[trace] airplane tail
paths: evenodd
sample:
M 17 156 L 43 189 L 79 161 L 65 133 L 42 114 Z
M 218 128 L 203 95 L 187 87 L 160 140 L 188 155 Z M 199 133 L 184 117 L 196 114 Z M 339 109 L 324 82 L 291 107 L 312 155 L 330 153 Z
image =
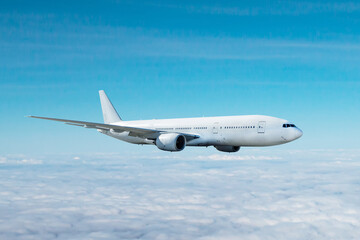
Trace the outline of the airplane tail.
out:
M 103 113 L 104 123 L 112 123 L 122 121 L 122 120 L 113 106 L 111 102 L 104 91 L 100 89 L 99 93 L 102 110 Z

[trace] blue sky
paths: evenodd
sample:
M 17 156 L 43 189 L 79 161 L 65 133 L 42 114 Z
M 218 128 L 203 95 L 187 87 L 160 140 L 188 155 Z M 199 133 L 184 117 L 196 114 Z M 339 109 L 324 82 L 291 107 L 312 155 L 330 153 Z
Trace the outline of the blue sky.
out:
M 153 153 L 153 148 L 134 146 L 101 135 L 94 131 L 37 120 L 24 118 L 25 115 L 39 115 L 101 122 L 102 118 L 97 90 L 105 90 L 124 120 L 182 117 L 259 114 L 272 115 L 290 120 L 304 130 L 304 136 L 296 142 L 274 148 L 279 149 L 358 149 L 359 128 L 355 126 L 360 118 L 360 64 L 360 3 L 352 1 L 245 1 L 238 2 L 206 1 L 81 1 L 64 1 L 56 3 L 45 1 L 1 1 L 0 6 L 0 101 L 1 128 L 0 154 L 33 154 L 107 152 L 126 152 L 141 151 Z M 202 149 L 212 154 L 216 150 Z
M 0 7 L 0 239 L 7 239 L 290 239 L 360 239 L 360 151 L 359 147 L 360 93 L 360 3 L 353 1 L 214 1 L 3 1 Z M 291 143 L 267 148 L 244 148 L 233 154 L 222 153 L 213 148 L 188 148 L 178 153 L 163 152 L 152 146 L 131 145 L 100 134 L 92 130 L 23 117 L 27 115 L 35 115 L 103 122 L 98 94 L 99 89 L 104 89 L 124 120 L 253 114 L 270 115 L 291 120 L 304 131 L 303 137 Z

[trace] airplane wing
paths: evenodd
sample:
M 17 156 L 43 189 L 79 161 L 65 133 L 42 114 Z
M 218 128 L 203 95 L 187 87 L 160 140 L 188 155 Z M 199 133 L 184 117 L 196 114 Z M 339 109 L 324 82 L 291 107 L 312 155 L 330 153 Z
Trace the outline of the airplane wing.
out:
M 129 132 L 129 136 L 140 137 L 140 138 L 149 139 L 156 139 L 160 134 L 164 133 L 169 131 L 161 131 L 153 129 L 149 129 L 118 125 L 99 123 L 72 120 L 53 118 L 44 117 L 36 116 L 29 116 L 27 117 L 33 118 L 49 120 L 61 122 L 63 122 L 66 124 L 75 126 L 79 126 L 87 128 L 91 128 L 103 130 L 112 130 L 116 132 Z M 187 141 L 190 140 L 195 139 L 200 137 L 197 135 L 179 132 L 180 134 L 184 135 Z

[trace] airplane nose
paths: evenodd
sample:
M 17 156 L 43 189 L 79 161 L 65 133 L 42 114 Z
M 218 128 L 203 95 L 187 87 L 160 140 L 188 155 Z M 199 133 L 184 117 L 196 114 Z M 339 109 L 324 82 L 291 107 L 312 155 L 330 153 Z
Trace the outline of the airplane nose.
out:
M 302 130 L 298 129 L 297 130 L 295 134 L 295 139 L 296 139 L 300 138 L 303 134 Z

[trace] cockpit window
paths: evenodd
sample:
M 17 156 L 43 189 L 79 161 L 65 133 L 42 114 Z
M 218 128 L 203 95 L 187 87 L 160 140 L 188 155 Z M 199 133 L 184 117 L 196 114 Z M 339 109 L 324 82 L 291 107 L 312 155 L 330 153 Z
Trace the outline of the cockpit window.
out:
M 296 127 L 294 124 L 283 124 L 283 128 Z

